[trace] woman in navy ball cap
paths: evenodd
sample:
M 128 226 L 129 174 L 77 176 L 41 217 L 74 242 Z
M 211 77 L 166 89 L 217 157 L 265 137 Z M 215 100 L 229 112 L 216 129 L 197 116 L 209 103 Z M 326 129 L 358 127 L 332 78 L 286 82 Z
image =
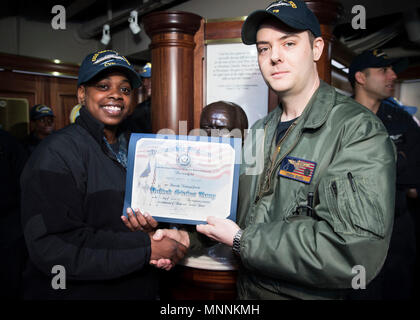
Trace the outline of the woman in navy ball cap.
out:
M 132 218 L 133 212 L 129 210 L 129 220 L 122 218 L 126 172 L 128 135 L 119 125 L 129 113 L 133 98 L 133 89 L 140 85 L 140 78 L 126 58 L 111 49 L 89 54 L 80 67 L 77 92 L 79 102 L 82 106 L 75 122 L 44 140 L 26 165 L 22 177 L 22 221 L 30 258 L 24 277 L 24 299 L 156 299 L 158 295 L 158 278 L 156 269 L 149 264 L 150 260 L 164 258 L 175 262 L 184 256 L 185 248 L 174 240 L 166 238 L 160 241 L 153 240 L 152 235 L 157 223 L 152 217 L 143 217 L 136 209 L 137 219 Z M 126 228 L 131 220 L 136 221 L 137 225 Z

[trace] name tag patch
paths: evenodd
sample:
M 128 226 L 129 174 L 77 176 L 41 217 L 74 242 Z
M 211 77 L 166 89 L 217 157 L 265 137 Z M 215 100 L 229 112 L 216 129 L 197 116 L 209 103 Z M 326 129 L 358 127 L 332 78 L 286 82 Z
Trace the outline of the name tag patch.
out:
M 316 167 L 316 163 L 311 161 L 306 160 L 293 157 L 285 157 L 282 162 L 279 170 L 278 175 L 305 183 L 310 184 Z

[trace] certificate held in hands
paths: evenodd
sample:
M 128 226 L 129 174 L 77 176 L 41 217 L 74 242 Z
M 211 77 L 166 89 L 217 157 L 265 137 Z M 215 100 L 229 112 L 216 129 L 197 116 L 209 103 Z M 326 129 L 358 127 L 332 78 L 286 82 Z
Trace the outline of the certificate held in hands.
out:
M 139 208 L 141 212 L 146 212 L 153 216 L 157 221 L 184 224 L 197 224 L 206 223 L 207 216 L 214 216 L 236 220 L 236 212 L 241 144 L 241 139 L 235 138 L 221 138 L 217 137 L 143 134 L 132 134 L 129 145 L 124 213 L 126 208 Z

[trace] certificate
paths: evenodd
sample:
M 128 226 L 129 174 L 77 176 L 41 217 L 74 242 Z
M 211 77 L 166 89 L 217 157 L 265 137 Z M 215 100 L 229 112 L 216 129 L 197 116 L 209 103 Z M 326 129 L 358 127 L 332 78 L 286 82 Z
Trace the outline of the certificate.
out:
M 138 134 L 132 134 L 130 139 L 128 155 L 126 187 L 124 210 L 129 207 L 134 208 L 139 208 L 141 212 L 146 212 L 153 216 L 157 221 L 184 224 L 197 224 L 206 223 L 207 216 L 214 216 L 236 220 L 236 211 L 241 145 L 241 139 L 197 136 Z

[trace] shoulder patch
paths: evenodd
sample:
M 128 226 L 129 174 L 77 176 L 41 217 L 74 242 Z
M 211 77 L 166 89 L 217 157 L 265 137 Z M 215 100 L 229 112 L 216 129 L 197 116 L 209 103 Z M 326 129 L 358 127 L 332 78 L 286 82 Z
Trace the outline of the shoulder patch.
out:
M 312 180 L 315 170 L 317 164 L 314 162 L 298 158 L 288 156 L 284 158 L 280 166 L 279 170 L 278 175 L 305 183 L 310 184 Z

